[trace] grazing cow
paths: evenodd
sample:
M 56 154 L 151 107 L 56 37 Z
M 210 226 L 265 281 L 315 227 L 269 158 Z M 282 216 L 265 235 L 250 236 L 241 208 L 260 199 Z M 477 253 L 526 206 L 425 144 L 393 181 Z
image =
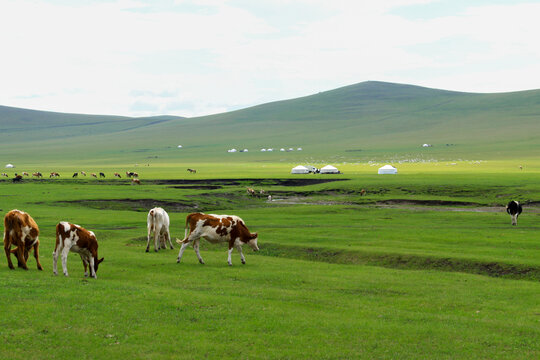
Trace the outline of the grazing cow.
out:
M 95 173 L 94 173 L 89 174 L 93 177 L 97 178 L 97 174 Z
M 247 187 L 247 191 L 246 189 L 248 195 L 254 196 L 256 194 L 255 190 L 249 187 Z
M 361 189 L 360 194 L 360 196 L 365 196 L 366 194 L 366 190 L 365 189 Z
M 126 172 L 126 176 L 129 177 L 138 177 L 138 173 L 134 172 Z
M 512 225 L 517 225 L 517 220 L 518 216 L 522 213 L 522 207 L 519 202 L 515 201 L 511 201 L 507 204 L 506 209 L 507 213 L 512 216 L 511 217 Z
M 259 192 L 259 194 L 264 195 L 266 193 L 265 190 L 261 189 Z
M 102 172 L 99 173 L 100 179 L 101 177 L 105 178 L 105 174 Z
M 132 179 L 131 184 L 134 185 L 139 185 L 141 184 L 139 179 Z
M 10 269 L 15 269 L 11 260 L 11 253 L 16 254 L 18 262 L 18 266 L 28 270 L 27 263 L 30 249 L 33 248 L 38 270 L 43 270 L 43 269 L 39 261 L 39 254 L 38 250 L 39 246 L 39 229 L 33 218 L 28 214 L 22 211 L 14 209 L 6 214 L 4 220 L 4 247 Z M 11 248 L 12 245 L 16 246 L 12 251 Z
M 188 168 L 187 171 L 191 173 L 196 173 L 197 172 L 196 169 L 194 169 Z
M 116 177 L 121 178 L 121 175 L 119 173 L 115 172 L 114 175 Z
M 22 176 L 17 174 L 18 173 L 15 173 L 15 177 L 11 180 L 14 182 L 22 182 L 23 177 Z
M 29 176 L 29 173 L 27 172 L 22 172 L 22 175 L 25 176 Z
M 54 177 L 58 177 L 60 176 L 59 173 L 55 172 L 51 172 L 50 174 L 50 178 Z
M 33 177 L 42 178 L 42 173 L 40 172 L 36 172 L 32 174 Z
M 78 173 L 76 171 L 72 176 L 72 178 L 78 177 Z
M 168 240 L 171 249 L 174 248 L 170 237 L 169 226 L 169 217 L 166 211 L 159 207 L 157 207 L 150 210 L 147 217 L 147 227 L 148 231 L 146 252 L 149 252 L 150 238 L 152 231 L 154 236 L 154 251 L 158 252 L 161 248 L 166 249 Z
M 82 171 L 80 173 L 84 176 L 88 175 L 85 173 L 87 172 Z
M 269 202 L 272 202 L 272 195 L 268 195 L 268 198 L 267 198 Z
M 89 274 L 87 268 L 89 267 L 91 277 L 97 278 L 96 273 L 99 265 L 105 258 L 98 259 L 98 244 L 94 233 L 85 229 L 81 226 L 62 221 L 56 225 L 56 242 L 55 249 L 53 253 L 53 273 L 57 276 L 57 263 L 58 257 L 61 253 L 62 266 L 64 275 L 68 277 L 67 262 L 67 258 L 70 251 L 74 252 L 79 254 L 83 263 L 86 278 Z
M 8 177 L 9 177 L 7 173 L 2 173 L 1 176 Z
M 258 237 L 258 233 L 250 233 L 243 220 L 237 216 L 231 215 L 218 215 L 199 213 L 191 213 L 186 218 L 185 238 L 182 240 L 176 239 L 177 243 L 181 244 L 181 248 L 178 255 L 177 262 L 179 263 L 186 247 L 192 242 L 197 256 L 200 263 L 205 264 L 199 252 L 199 241 L 201 237 L 212 243 L 228 242 L 228 264 L 232 266 L 231 255 L 234 247 L 236 247 L 241 257 L 242 264 L 245 264 L 245 258 L 242 252 L 241 246 L 247 243 L 255 251 L 259 250 L 257 245 Z

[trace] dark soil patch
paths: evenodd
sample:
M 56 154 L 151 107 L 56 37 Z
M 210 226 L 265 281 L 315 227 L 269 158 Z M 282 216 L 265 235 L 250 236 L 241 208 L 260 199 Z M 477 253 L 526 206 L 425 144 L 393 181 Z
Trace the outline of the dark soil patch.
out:
M 459 201 L 437 200 L 426 200 L 404 199 L 389 199 L 387 200 L 377 201 L 375 205 L 413 205 L 436 206 L 479 206 L 479 203 Z
M 187 212 L 198 211 L 198 204 L 194 203 L 173 201 L 169 201 L 149 199 L 103 199 L 99 200 L 88 200 L 66 201 L 58 202 L 56 203 L 72 204 L 76 204 L 87 207 L 99 209 L 120 210 L 127 210 L 141 212 L 145 212 L 154 207 L 161 207 L 165 209 L 169 212 Z
M 401 269 L 422 270 L 428 269 L 433 270 L 478 274 L 493 277 L 536 281 L 540 281 L 540 267 L 534 266 L 519 265 L 499 262 L 483 262 L 465 259 L 453 258 L 440 258 L 417 255 L 410 255 L 375 253 L 336 249 L 304 247 L 264 243 L 257 254 L 262 255 L 341 264 L 359 264 Z
M 211 190 L 220 189 L 223 187 L 220 185 L 181 185 L 177 186 L 171 186 L 171 188 L 180 189 L 192 189 L 207 190 Z
M 207 185 L 230 186 L 248 185 L 255 186 L 302 186 L 313 185 L 338 181 L 344 181 L 350 179 L 307 179 L 303 178 L 293 179 L 269 179 L 247 178 L 241 179 L 179 179 L 157 180 L 145 180 L 145 183 L 149 183 L 161 185 Z

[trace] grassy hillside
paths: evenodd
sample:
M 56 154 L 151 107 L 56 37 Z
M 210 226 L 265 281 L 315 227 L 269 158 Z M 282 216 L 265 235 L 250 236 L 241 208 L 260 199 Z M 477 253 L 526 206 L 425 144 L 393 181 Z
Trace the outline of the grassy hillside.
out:
M 540 142 L 536 136 L 540 129 L 540 90 L 495 94 L 471 94 L 431 89 L 415 86 L 376 82 L 365 82 L 301 98 L 270 103 L 228 113 L 187 119 L 174 117 L 134 118 L 61 114 L 0 107 L 0 149 L 8 161 L 27 161 L 31 159 L 49 160 L 62 156 L 75 160 L 115 158 L 126 162 L 165 161 L 187 158 L 202 161 L 224 156 L 233 161 L 240 159 L 249 161 L 340 157 L 349 161 L 364 161 L 383 158 L 412 158 L 453 160 L 458 158 L 481 159 L 496 159 L 534 157 L 540 155 Z M 259 148 L 303 147 L 304 152 L 282 153 L 260 153 Z M 227 154 L 226 150 L 233 147 L 251 149 L 249 154 Z M 434 144 L 433 148 L 423 149 L 419 146 L 424 143 Z M 185 147 L 179 153 L 176 144 L 181 144 Z

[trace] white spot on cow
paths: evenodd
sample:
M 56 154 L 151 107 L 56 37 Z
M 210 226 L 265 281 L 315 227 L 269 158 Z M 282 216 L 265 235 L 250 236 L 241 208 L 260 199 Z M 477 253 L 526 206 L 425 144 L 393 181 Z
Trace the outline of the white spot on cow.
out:
M 70 231 L 71 227 L 69 223 L 67 222 L 66 222 L 63 221 L 59 223 L 64 227 L 64 232 L 68 233 Z

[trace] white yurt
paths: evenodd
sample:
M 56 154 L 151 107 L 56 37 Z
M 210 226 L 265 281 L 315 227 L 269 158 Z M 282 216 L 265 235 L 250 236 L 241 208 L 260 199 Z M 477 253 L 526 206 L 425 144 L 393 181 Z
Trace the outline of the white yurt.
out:
M 323 174 L 338 174 L 339 172 L 339 170 L 335 167 L 330 165 L 326 165 L 320 169 L 320 173 Z
M 177 148 L 182 148 L 183 146 L 182 145 L 178 145 Z
M 233 148 L 233 149 L 228 150 L 228 152 L 232 153 L 237 152 L 237 150 Z
M 309 173 L 309 169 L 307 167 L 300 165 L 298 165 L 291 170 L 291 174 L 307 174 Z
M 264 148 L 263 148 L 259 151 L 264 152 L 268 151 Z
M 7 164 L 6 163 L 5 168 L 13 168 L 16 167 L 12 164 Z
M 397 169 L 394 167 L 390 165 L 386 165 L 378 169 L 378 174 L 397 174 Z

